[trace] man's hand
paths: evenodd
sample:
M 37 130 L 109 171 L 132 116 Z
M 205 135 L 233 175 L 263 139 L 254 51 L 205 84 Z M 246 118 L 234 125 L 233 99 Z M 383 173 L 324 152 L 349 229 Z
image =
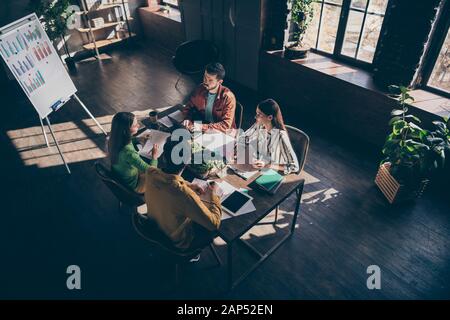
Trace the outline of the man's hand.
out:
M 210 181 L 208 184 L 208 189 L 210 192 L 215 194 L 220 197 L 222 196 L 223 191 L 215 181 Z
M 256 160 L 253 162 L 253 166 L 258 169 L 264 168 L 265 166 L 265 162 L 261 160 Z
M 200 195 L 204 194 L 205 191 L 199 186 L 195 184 L 191 184 L 193 183 L 189 184 L 189 186 L 196 194 Z
M 198 132 L 202 131 L 202 124 L 197 122 L 194 122 L 193 126 L 192 127 L 194 132 Z
M 193 125 L 192 121 L 190 120 L 184 120 L 182 123 L 183 126 L 189 130 L 191 130 L 191 129 Z

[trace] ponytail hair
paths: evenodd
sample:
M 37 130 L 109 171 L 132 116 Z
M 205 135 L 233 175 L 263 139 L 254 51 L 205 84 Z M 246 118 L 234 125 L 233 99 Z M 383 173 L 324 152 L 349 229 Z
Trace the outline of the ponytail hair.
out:
M 267 99 L 263 101 L 261 101 L 258 105 L 258 109 L 267 116 L 272 116 L 272 126 L 280 130 L 286 130 L 280 107 L 276 101 L 272 99 Z

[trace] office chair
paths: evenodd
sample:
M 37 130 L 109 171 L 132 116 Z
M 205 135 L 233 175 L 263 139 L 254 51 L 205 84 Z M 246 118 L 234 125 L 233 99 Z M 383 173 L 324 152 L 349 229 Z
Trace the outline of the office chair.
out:
M 178 46 L 172 59 L 173 64 L 179 73 L 181 74 L 192 75 L 200 73 L 204 71 L 205 67 L 208 63 L 215 62 L 219 59 L 219 50 L 211 41 L 205 40 L 195 40 L 189 41 L 183 43 Z M 179 74 L 175 87 L 177 90 L 181 76 Z
M 239 129 L 241 128 L 243 120 L 243 107 L 241 103 L 237 101 L 236 102 L 235 119 L 236 128 Z
M 293 149 L 296 154 L 299 164 L 299 170 L 298 174 L 300 174 L 303 170 L 308 152 L 309 148 L 310 140 L 309 136 L 301 130 L 292 126 L 286 125 L 286 127 L 291 143 Z M 276 207 L 274 224 L 278 223 L 277 222 L 279 206 Z
M 101 179 L 110 190 L 116 197 L 119 201 L 119 210 L 121 210 L 123 204 L 127 205 L 135 209 L 145 203 L 144 196 L 130 189 L 122 184 L 115 176 L 112 171 L 99 161 L 95 162 L 95 169 L 97 173 Z
M 212 241 L 203 247 L 180 249 L 174 246 L 171 240 L 159 227 L 155 220 L 149 217 L 143 216 L 136 211 L 132 216 L 132 224 L 139 235 L 162 253 L 167 255 L 169 259 L 175 262 L 175 282 L 177 286 L 179 283 L 179 273 L 180 265 L 189 263 L 191 259 L 192 259 L 200 254 L 206 246 L 209 246 L 217 262 L 218 266 L 223 265 Z

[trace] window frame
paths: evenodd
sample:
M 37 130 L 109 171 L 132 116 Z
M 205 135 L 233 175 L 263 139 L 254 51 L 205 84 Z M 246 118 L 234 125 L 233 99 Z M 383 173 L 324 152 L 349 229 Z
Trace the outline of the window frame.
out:
M 368 0 L 365 10 L 359 9 L 351 8 L 351 0 L 342 0 L 342 5 L 328 2 L 328 0 L 320 0 L 321 6 L 320 15 L 319 19 L 322 20 L 323 9 L 325 4 L 337 7 L 341 7 L 341 11 L 339 19 L 334 48 L 333 53 L 326 52 L 317 48 L 318 44 L 321 27 L 321 23 L 319 23 L 317 32 L 316 45 L 315 43 L 316 48 L 311 48 L 311 52 L 317 53 L 340 60 L 363 69 L 371 70 L 374 68 L 373 61 L 371 63 L 348 56 L 341 53 L 344 43 L 345 33 L 349 16 L 351 11 L 363 12 L 364 16 L 359 36 L 357 51 L 359 51 L 362 37 L 370 3 L 370 0 Z M 380 36 L 383 32 L 386 13 L 383 16 L 383 21 L 380 32 Z M 377 43 L 374 58 L 379 47 L 380 42 L 380 38 L 379 36 Z M 386 11 L 389 8 L 391 0 L 388 0 Z M 380 16 L 382 14 L 375 14 Z
M 425 60 L 423 64 L 423 68 L 421 74 L 421 78 L 418 85 L 419 88 L 445 97 L 450 98 L 450 92 L 434 87 L 428 85 L 429 81 L 443 45 L 447 36 L 448 32 L 450 32 L 450 1 L 447 0 L 442 7 L 441 12 L 436 21 L 436 27 L 431 36 L 429 51 L 425 53 Z
M 169 6 L 173 8 L 179 9 L 179 5 L 178 0 L 177 1 L 178 5 L 175 5 L 171 3 L 166 3 L 166 1 L 162 0 L 160 1 L 160 5 L 165 5 Z

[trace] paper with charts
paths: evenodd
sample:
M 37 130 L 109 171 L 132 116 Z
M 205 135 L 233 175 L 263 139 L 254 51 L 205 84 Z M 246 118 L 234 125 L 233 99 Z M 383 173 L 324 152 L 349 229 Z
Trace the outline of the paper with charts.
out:
M 0 54 L 27 96 L 39 114 L 42 119 L 59 107 L 73 95 L 77 91 L 62 62 L 35 14 L 31 14 L 8 25 L 0 28 Z

